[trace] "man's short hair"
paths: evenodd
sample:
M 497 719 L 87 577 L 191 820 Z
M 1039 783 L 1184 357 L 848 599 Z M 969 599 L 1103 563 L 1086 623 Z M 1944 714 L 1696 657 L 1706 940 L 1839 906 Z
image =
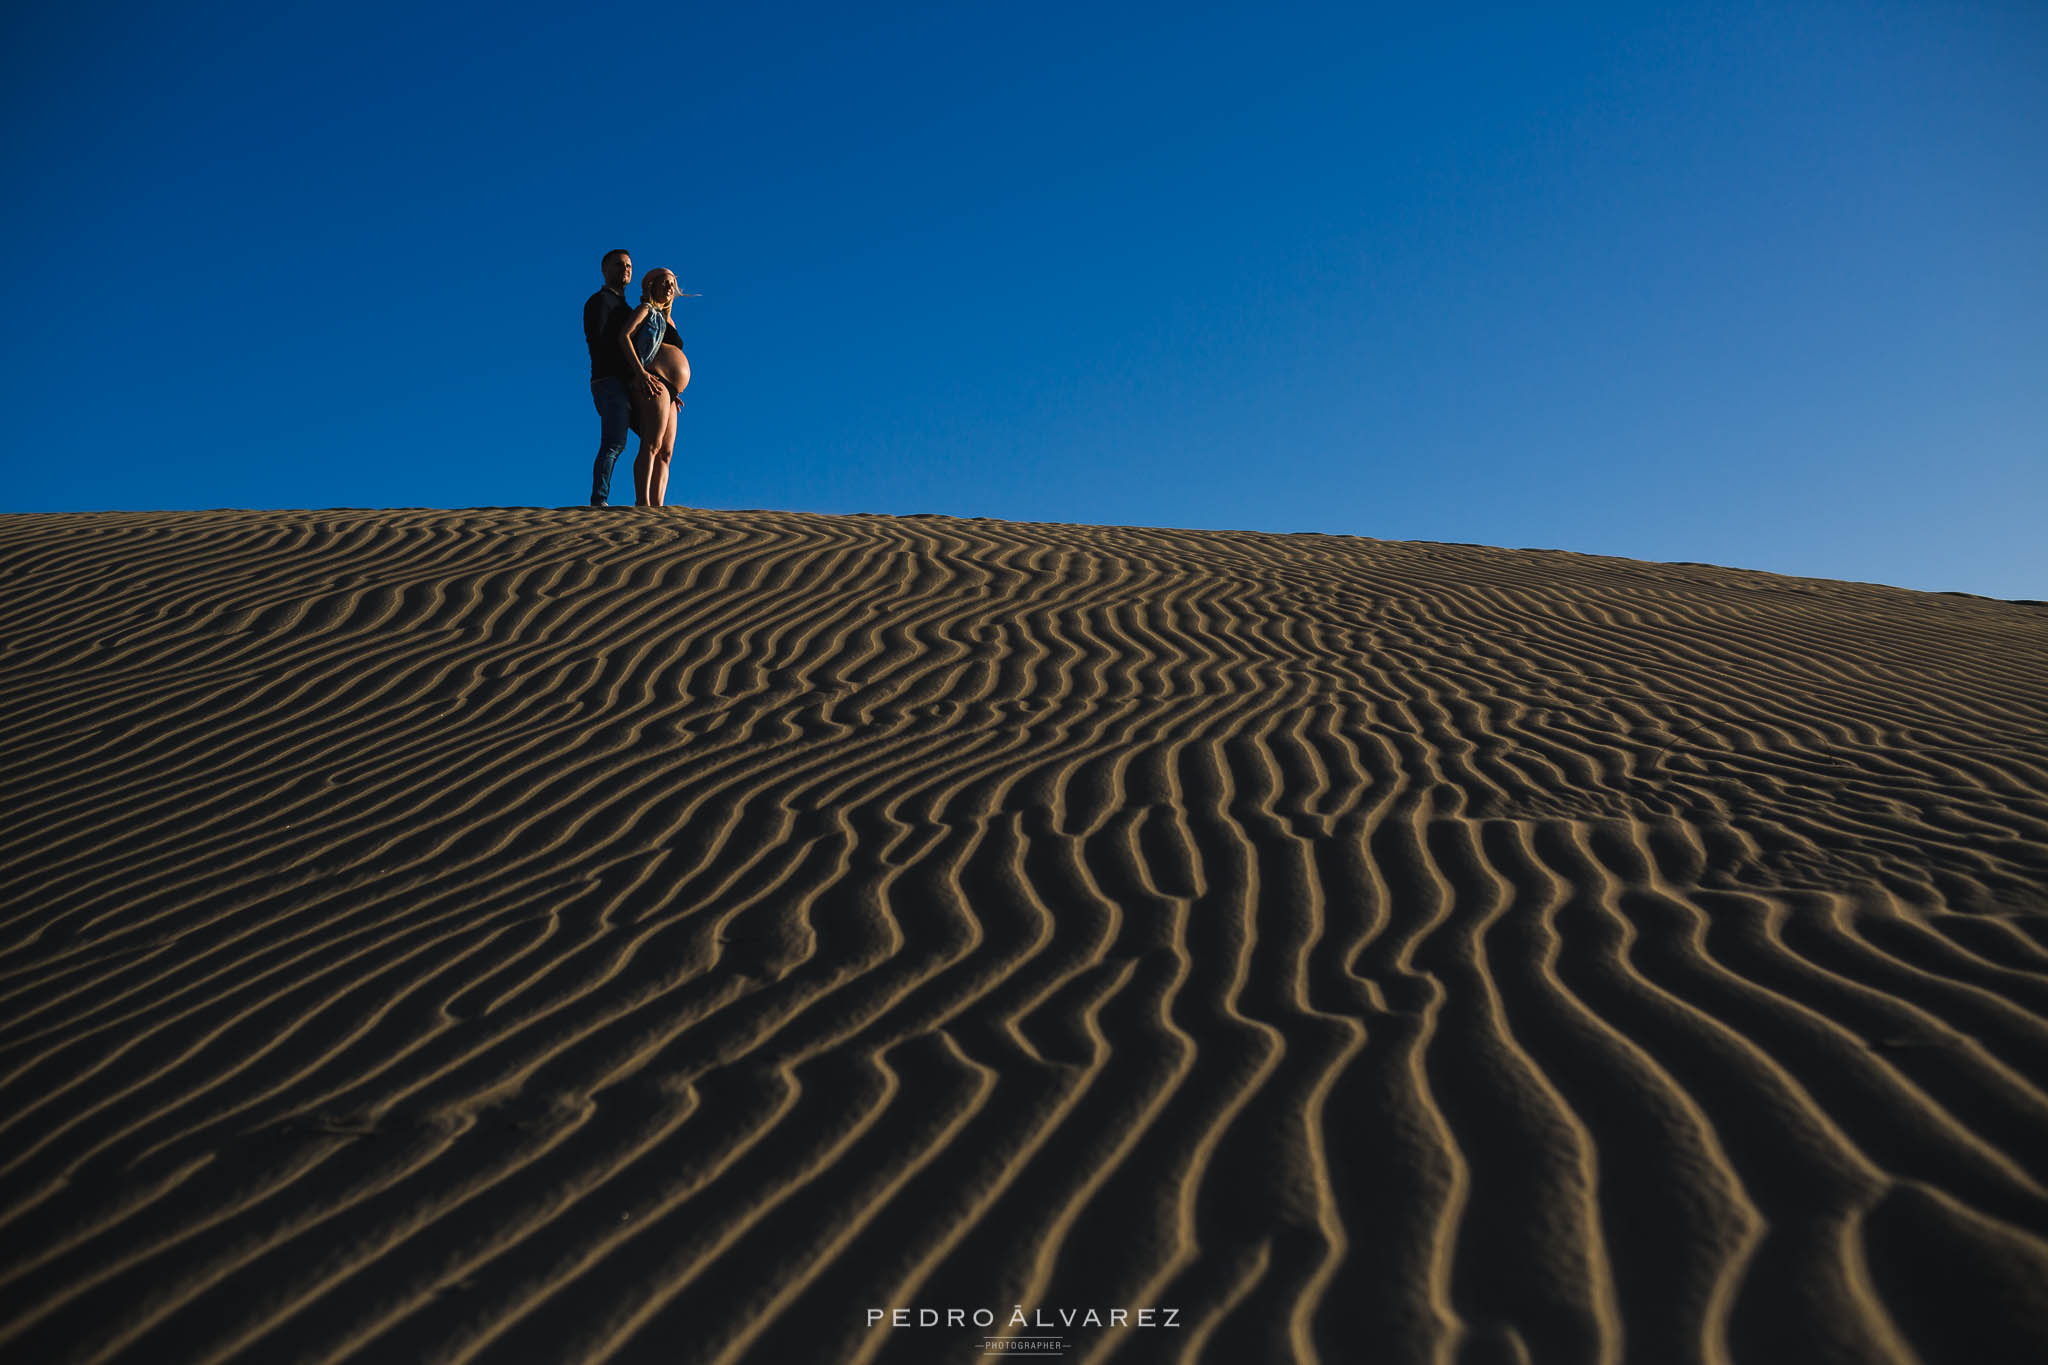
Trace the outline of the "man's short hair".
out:
M 601 260 L 601 266 L 607 266 L 614 257 L 631 255 L 626 248 L 615 248 L 605 253 Z

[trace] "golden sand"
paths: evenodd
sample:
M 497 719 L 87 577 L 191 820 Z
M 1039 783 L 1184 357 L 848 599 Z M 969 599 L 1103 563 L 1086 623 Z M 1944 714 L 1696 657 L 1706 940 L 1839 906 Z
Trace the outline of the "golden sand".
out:
M 742 512 L 567 509 L 0 517 L 0 1359 L 11 1361 L 970 1361 L 990 1338 L 1058 1337 L 1068 1361 L 1998 1362 L 2048 1358 L 2048 608 L 1709 567 L 1354 538 Z M 995 1327 L 870 1325 L 870 1310 L 991 1309 Z M 1117 1308 L 1117 1326 L 1013 1325 Z

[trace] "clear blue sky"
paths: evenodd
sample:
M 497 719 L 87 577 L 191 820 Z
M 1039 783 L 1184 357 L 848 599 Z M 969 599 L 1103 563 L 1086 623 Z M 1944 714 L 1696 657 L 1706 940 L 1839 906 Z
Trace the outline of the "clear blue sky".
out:
M 1028 520 L 1338 532 L 1681 559 L 2017 598 L 2048 590 L 2048 16 L 2041 0 L 1659 5 L 1102 4 L 413 6 L 363 5 L 8 7 L 0 31 L 8 206 L 0 225 L 7 510 L 577 504 L 596 439 L 578 311 L 612 245 L 703 293 L 678 309 L 693 368 L 672 496 L 695 506 L 946 514 Z

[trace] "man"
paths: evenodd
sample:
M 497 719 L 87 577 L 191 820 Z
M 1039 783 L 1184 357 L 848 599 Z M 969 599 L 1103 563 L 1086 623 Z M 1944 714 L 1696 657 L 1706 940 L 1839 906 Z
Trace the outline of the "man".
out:
M 632 263 L 629 251 L 614 248 L 600 259 L 605 285 L 584 303 L 583 326 L 591 363 L 591 395 L 601 421 L 600 444 L 593 468 L 591 506 L 608 506 L 610 481 L 615 462 L 624 449 L 631 424 L 632 405 L 616 338 L 619 327 L 631 313 L 624 296 L 624 287 L 632 279 Z

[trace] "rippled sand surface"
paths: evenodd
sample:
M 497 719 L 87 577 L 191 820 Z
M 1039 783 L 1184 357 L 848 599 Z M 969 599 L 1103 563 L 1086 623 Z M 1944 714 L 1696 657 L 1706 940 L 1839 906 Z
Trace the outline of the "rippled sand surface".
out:
M 920 1362 L 981 1359 L 987 1330 L 868 1327 L 870 1307 L 1176 1308 L 1176 1328 L 1065 1328 L 1065 1360 L 1132 1362 L 1998 1362 L 2048 1359 L 2048 608 L 1722 569 L 1455 545 L 914 518 L 580 509 L 0 517 L 0 1357 L 12 1361 Z

